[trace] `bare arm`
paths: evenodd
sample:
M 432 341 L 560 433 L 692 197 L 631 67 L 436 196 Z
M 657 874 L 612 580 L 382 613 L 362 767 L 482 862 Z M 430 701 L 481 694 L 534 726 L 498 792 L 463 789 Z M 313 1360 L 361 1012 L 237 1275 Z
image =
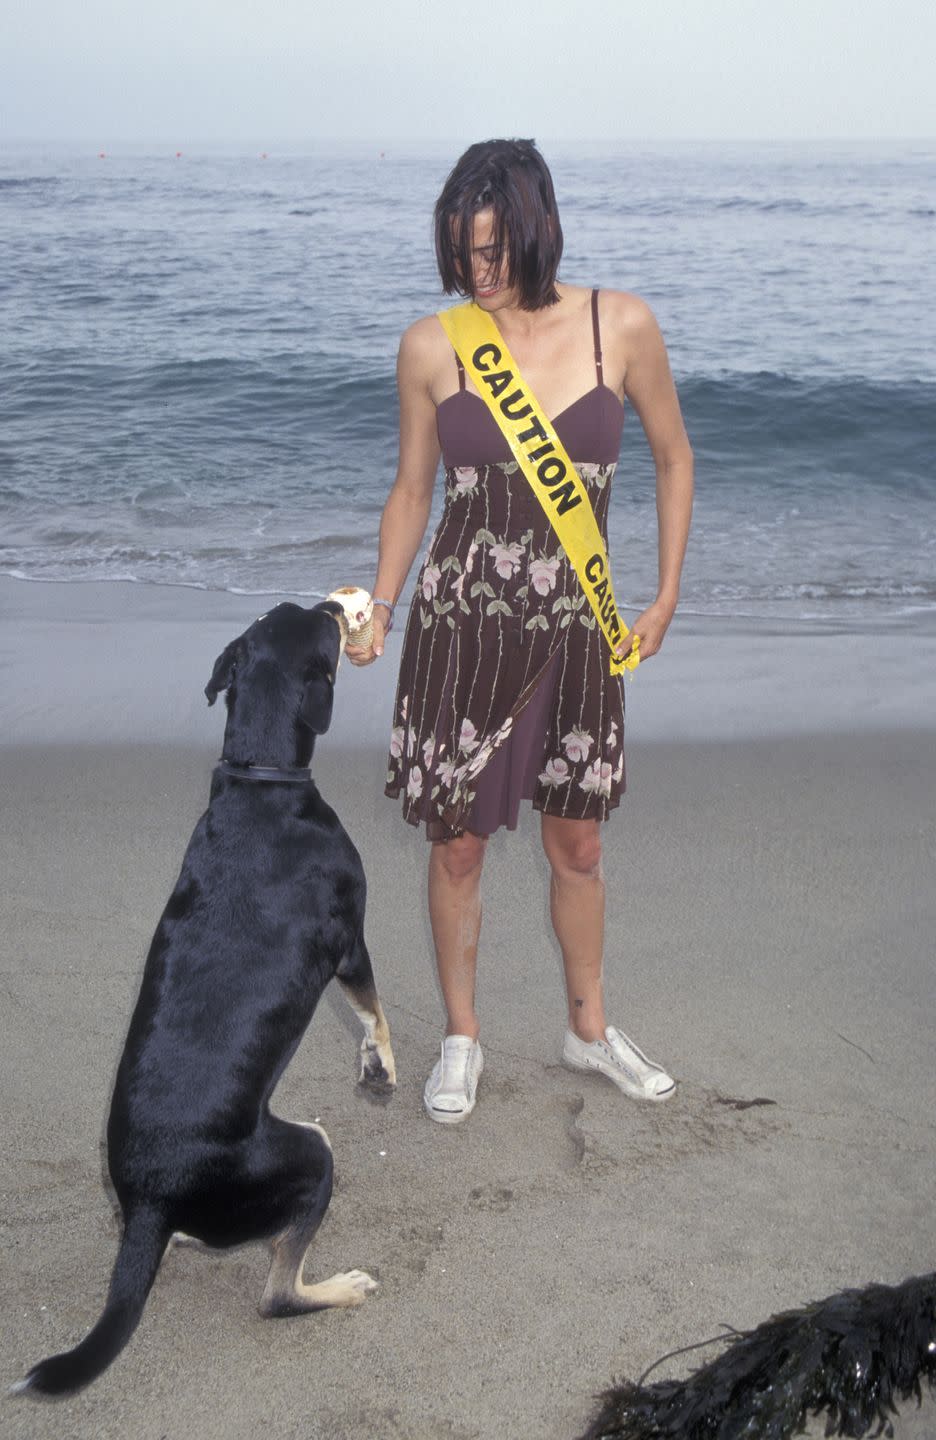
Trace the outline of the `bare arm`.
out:
M 655 464 L 658 525 L 659 582 L 656 600 L 635 620 L 633 630 L 640 636 L 640 654 L 644 659 L 658 652 L 678 602 L 681 573 L 691 519 L 693 490 L 693 455 L 685 429 L 663 339 L 651 309 L 633 296 L 620 296 L 617 317 L 626 359 L 624 389 L 644 428 Z
M 425 533 L 440 454 L 436 428 L 435 406 L 430 391 L 434 358 L 438 357 L 438 336 L 428 327 L 439 327 L 433 318 L 415 323 L 402 337 L 397 364 L 400 425 L 399 457 L 396 476 L 381 516 L 377 573 L 372 594 L 395 603 L 401 591 Z M 370 649 L 349 648 L 346 652 L 353 664 L 366 665 L 383 653 L 384 636 L 390 614 L 380 605 L 374 610 L 374 637 Z

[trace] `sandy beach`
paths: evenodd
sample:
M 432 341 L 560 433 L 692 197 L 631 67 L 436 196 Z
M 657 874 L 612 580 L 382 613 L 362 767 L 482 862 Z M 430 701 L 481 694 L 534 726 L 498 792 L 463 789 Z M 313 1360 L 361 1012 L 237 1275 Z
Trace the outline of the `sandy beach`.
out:
M 909 620 L 872 629 L 678 618 L 663 654 L 627 685 L 628 796 L 605 830 L 609 1013 L 681 1082 L 673 1102 L 645 1108 L 559 1065 L 564 1013 L 559 954 L 548 923 L 547 876 L 534 815 L 489 846 L 479 987 L 486 1066 L 475 1114 L 463 1127 L 435 1127 L 422 1114 L 422 1084 L 437 1052 L 441 1015 L 424 900 L 427 844 L 381 793 L 399 629 L 380 667 L 341 667 L 333 727 L 317 748 L 313 773 L 361 852 L 369 882 L 367 935 L 397 1054 L 399 1091 L 387 1105 L 370 1104 L 354 1087 L 358 1027 L 337 990 L 328 992 L 276 1096 L 280 1114 L 322 1122 L 335 1146 L 336 1194 L 306 1267 L 318 1279 L 354 1265 L 379 1277 L 381 1291 L 359 1310 L 264 1323 L 255 1311 L 267 1264 L 259 1247 L 226 1256 L 170 1251 L 130 1346 L 91 1390 L 57 1406 L 0 1400 L 0 1431 L 11 1440 L 248 1440 L 325 1440 L 572 1440 L 587 1423 L 592 1396 L 616 1377 L 639 1375 L 658 1355 L 843 1288 L 934 1270 L 936 822 L 936 623 Z M 0 745 L 3 993 L 0 1045 L 5 1121 L 0 1151 L 4 1385 L 40 1358 L 78 1341 L 99 1313 L 119 1233 L 103 1177 L 102 1137 L 108 1097 L 149 940 L 204 802 L 224 723 L 201 694 L 216 654 L 265 604 L 249 597 L 150 586 L 0 583 Z M 901 1440 L 935 1440 L 936 1404 L 930 1399 L 895 1422 Z M 657 1374 L 685 1374 L 699 1358 L 690 1355 Z

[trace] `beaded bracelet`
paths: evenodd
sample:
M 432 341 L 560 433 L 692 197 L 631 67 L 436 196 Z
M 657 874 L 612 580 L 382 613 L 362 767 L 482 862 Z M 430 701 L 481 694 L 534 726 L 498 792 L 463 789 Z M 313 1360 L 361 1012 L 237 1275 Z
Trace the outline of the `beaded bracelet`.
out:
M 393 627 L 393 619 L 395 607 L 393 603 L 381 598 L 372 597 L 372 605 L 380 605 L 389 610 L 389 620 L 386 627 L 385 633 L 389 633 Z

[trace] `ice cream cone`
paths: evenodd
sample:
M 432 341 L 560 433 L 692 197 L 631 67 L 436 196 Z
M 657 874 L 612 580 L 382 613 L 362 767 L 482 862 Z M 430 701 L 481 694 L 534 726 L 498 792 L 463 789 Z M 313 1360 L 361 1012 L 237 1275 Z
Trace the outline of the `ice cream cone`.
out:
M 348 627 L 347 644 L 366 649 L 373 641 L 373 604 L 369 592 L 358 587 L 344 586 L 334 591 L 325 598 L 342 606 Z

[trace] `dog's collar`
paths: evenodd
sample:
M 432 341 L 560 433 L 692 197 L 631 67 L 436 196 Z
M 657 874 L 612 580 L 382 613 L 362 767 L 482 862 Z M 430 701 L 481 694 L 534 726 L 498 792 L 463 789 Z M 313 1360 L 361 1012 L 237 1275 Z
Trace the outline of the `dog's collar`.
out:
M 255 782 L 271 782 L 301 784 L 311 780 L 311 768 L 285 768 L 251 765 L 241 766 L 222 758 L 217 766 L 223 773 L 242 779 Z

